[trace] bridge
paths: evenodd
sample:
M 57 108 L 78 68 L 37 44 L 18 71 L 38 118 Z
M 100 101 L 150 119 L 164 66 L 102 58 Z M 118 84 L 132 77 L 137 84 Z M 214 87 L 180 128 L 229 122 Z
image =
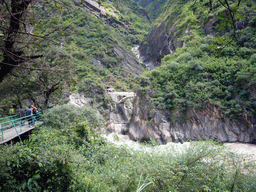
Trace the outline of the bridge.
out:
M 18 117 L 17 115 L 10 116 L 2 118 L 0 118 L 0 144 L 3 144 L 8 142 L 18 137 L 21 142 L 22 142 L 21 135 L 22 135 L 34 129 L 35 124 L 42 120 L 42 117 L 41 112 L 39 112 L 35 115 L 31 115 L 19 118 Z
M 127 99 L 132 98 L 133 98 L 137 95 L 133 92 L 108 92 L 108 93 L 113 101 L 119 104 L 122 103 L 124 103 Z

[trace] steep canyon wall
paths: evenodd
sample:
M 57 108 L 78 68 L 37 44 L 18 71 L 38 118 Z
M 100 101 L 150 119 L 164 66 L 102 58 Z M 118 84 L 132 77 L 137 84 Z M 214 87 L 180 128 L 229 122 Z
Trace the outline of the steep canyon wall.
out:
M 254 143 L 256 142 L 256 117 L 247 118 L 243 118 L 239 120 L 235 119 L 230 119 L 223 116 L 219 108 L 212 106 L 208 106 L 201 110 L 188 109 L 185 114 L 176 110 L 172 111 L 159 111 L 155 110 L 150 107 L 149 98 L 145 96 L 141 97 L 138 96 L 134 101 L 134 105 L 132 117 L 130 121 L 127 125 L 126 133 L 133 139 L 144 141 L 153 138 L 157 141 L 162 143 L 169 142 L 182 142 L 190 140 L 210 139 L 222 142 L 231 142 Z
M 106 130 L 108 132 L 115 132 L 121 134 L 128 135 L 132 140 L 147 141 L 154 139 L 159 143 L 174 142 L 183 142 L 191 140 L 210 139 L 217 141 L 224 142 L 256 143 L 256 117 L 244 117 L 240 120 L 227 118 L 223 116 L 220 109 L 214 106 L 208 106 L 201 110 L 189 109 L 187 110 L 185 115 L 178 110 L 170 111 L 159 111 L 153 108 L 155 107 L 150 102 L 150 96 L 146 94 L 140 94 L 136 95 L 132 93 L 127 93 L 127 95 L 133 94 L 133 96 L 126 99 L 126 101 L 119 103 L 122 98 L 125 98 L 126 92 L 113 92 L 112 95 L 113 102 L 108 104 L 108 112 L 105 118 L 107 119 Z M 71 94 L 69 104 L 72 104 L 80 106 L 88 106 L 91 101 L 91 98 L 85 98 L 83 94 Z M 118 93 L 122 93 L 121 97 Z M 117 95 L 119 95 L 119 100 Z

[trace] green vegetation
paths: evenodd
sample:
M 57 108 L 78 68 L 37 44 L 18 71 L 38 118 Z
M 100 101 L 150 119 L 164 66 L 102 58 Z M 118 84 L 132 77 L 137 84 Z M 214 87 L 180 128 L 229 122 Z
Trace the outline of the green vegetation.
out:
M 170 32 L 177 40 L 177 45 L 184 45 L 173 54 L 165 56 L 160 67 L 134 79 L 135 75 L 125 69 L 123 65 L 126 61 L 129 50 L 133 45 L 142 43 L 149 30 L 149 25 L 142 17 L 138 16 L 136 10 L 142 8 L 133 0 L 123 0 L 101 1 L 107 12 L 107 17 L 102 17 L 85 12 L 83 4 L 78 1 L 68 10 L 50 3 L 51 8 L 42 8 L 40 4 L 34 5 L 36 17 L 40 22 L 30 20 L 30 25 L 38 24 L 37 30 L 33 31 L 33 35 L 42 35 L 51 34 L 52 42 L 47 40 L 38 42 L 36 47 L 30 46 L 23 51 L 30 55 L 43 54 L 48 56 L 37 62 L 28 63 L 30 68 L 44 66 L 55 69 L 74 69 L 74 73 L 67 78 L 68 72 L 59 73 L 55 71 L 36 71 L 24 68 L 16 68 L 1 84 L 0 103 L 3 108 L 13 103 L 22 103 L 29 98 L 30 100 L 44 103 L 44 108 L 53 107 L 45 111 L 43 123 L 36 128 L 29 141 L 11 146 L 0 146 L 0 191 L 141 191 L 231 191 L 256 191 L 255 163 L 248 161 L 246 157 L 229 152 L 223 145 L 212 141 L 191 142 L 189 147 L 181 150 L 174 147 L 166 152 L 146 152 L 142 150 L 137 151 L 126 147 L 117 147 L 106 142 L 97 132 L 105 123 L 102 117 L 91 107 L 83 108 L 66 105 L 55 105 L 64 101 L 57 98 L 63 97 L 62 88 L 70 92 L 82 92 L 97 103 L 95 107 L 103 114 L 106 109 L 105 85 L 111 85 L 117 90 L 125 90 L 140 89 L 139 94 L 143 95 L 150 90 L 152 94 L 152 103 L 160 110 L 180 110 L 185 114 L 188 108 L 202 109 L 210 105 L 220 107 L 225 116 L 240 119 L 255 115 L 256 103 L 255 91 L 256 79 L 256 30 L 255 3 L 249 0 L 244 1 L 235 17 L 248 24 L 234 33 L 231 39 L 230 29 L 224 28 L 231 25 L 225 17 L 226 13 L 223 7 L 213 1 L 213 14 L 209 14 L 209 1 L 204 0 L 197 4 L 193 1 L 169 1 L 157 0 L 145 8 L 150 11 L 150 17 L 155 19 L 155 25 L 159 25 L 162 21 L 166 21 L 166 28 L 174 25 L 176 29 Z M 222 36 L 205 35 L 205 31 L 200 28 L 212 20 L 214 13 L 220 24 L 212 30 Z M 55 98 L 41 94 L 54 89 L 56 84 L 60 86 L 60 90 L 54 92 Z M 150 146 L 157 148 L 156 143 L 152 138 Z M 152 108 L 150 117 L 157 113 Z M 59 30 L 53 30 L 52 26 L 56 26 Z M 148 3 L 142 0 L 138 3 Z M 59 43 L 63 41 L 63 48 Z M 233 5 L 232 10 L 237 8 Z
M 129 63 L 126 57 L 128 50 L 135 44 L 139 44 L 147 33 L 149 26 L 150 25 L 137 15 L 122 2 L 113 1 L 113 3 L 104 1 L 102 5 L 106 8 L 107 12 L 113 12 L 117 16 L 113 17 L 119 22 L 123 22 L 123 24 L 128 26 L 128 29 L 117 25 L 119 24 L 114 24 L 111 26 L 106 25 L 107 21 L 94 16 L 86 12 L 82 8 L 72 12 L 64 12 L 62 16 L 63 18 L 62 29 L 71 34 L 67 37 L 65 37 L 64 48 L 73 56 L 76 67 L 78 76 L 78 82 L 89 81 L 97 82 L 102 85 L 103 82 L 113 86 L 118 89 L 128 90 L 132 88 L 133 84 L 131 79 L 126 77 L 132 77 L 135 75 L 130 71 L 124 70 L 123 63 Z M 95 64 L 99 61 L 100 63 L 100 67 Z M 108 14 L 110 18 L 113 15 Z
M 158 17 L 161 13 L 165 11 L 166 7 L 170 7 L 167 5 L 171 3 L 170 2 L 169 0 L 156 0 L 152 1 L 144 0 L 136 0 L 143 8 L 144 6 L 146 10 L 150 19 L 152 20 L 150 21 L 153 21 L 158 18 Z
M 115 12 L 116 16 L 114 19 L 118 22 L 123 23 L 124 26 L 114 23 L 110 24 L 111 14 L 107 14 L 107 18 L 92 14 L 87 12 L 79 0 L 75 6 L 72 2 L 67 8 L 49 3 L 43 7 L 39 4 L 34 5 L 33 9 L 30 10 L 35 16 L 30 20 L 36 27 L 32 34 L 39 36 L 48 36 L 43 40 L 33 40 L 28 46 L 21 49 L 29 55 L 45 55 L 42 59 L 35 60 L 24 64 L 24 68 L 15 68 L 11 74 L 7 76 L 5 81 L 1 83 L 1 106 L 5 107 L 15 103 L 22 103 L 26 99 L 32 100 L 38 107 L 44 109 L 65 101 L 56 98 L 61 97 L 62 90 L 65 89 L 71 92 L 79 92 L 92 93 L 87 96 L 95 95 L 101 102 L 105 89 L 105 85 L 111 86 L 118 90 L 130 90 L 134 88 L 133 78 L 135 75 L 130 65 L 135 65 L 140 68 L 139 63 L 132 57 L 130 49 L 135 44 L 140 44 L 149 29 L 149 24 L 141 17 L 123 2 L 116 1 L 110 2 L 104 1 L 102 5 L 111 12 Z M 54 93 L 47 96 L 41 94 L 51 90 L 55 90 Z M 53 56 L 62 56 L 54 61 Z M 59 54 L 61 51 L 66 58 Z M 129 64 L 131 59 L 134 64 Z M 40 69 L 35 71 L 32 69 Z M 134 7 L 138 6 L 135 3 Z M 50 49 L 55 48 L 55 51 Z M 142 73 L 142 66 L 140 70 Z M 29 79 L 32 75 L 34 77 Z
M 231 43 L 220 49 L 212 49 L 216 45 L 218 39 L 211 36 L 207 36 L 204 38 L 195 38 L 187 43 L 186 47 L 176 50 L 175 54 L 166 56 L 162 60 L 162 66 L 154 70 L 147 75 L 151 80 L 150 88 L 152 88 L 155 95 L 154 101 L 156 105 L 163 109 L 171 110 L 178 108 L 185 110 L 188 108 L 203 108 L 210 104 L 220 106 L 225 115 L 232 117 L 241 117 L 244 112 L 250 115 L 255 115 L 256 102 L 253 96 L 253 86 L 255 86 L 255 80 L 256 64 L 254 60 L 255 56 L 255 49 L 252 47 L 240 47 L 235 43 Z M 249 31 L 255 31 L 249 27 L 239 33 L 243 34 Z M 254 46 L 256 46 L 256 42 L 249 41 Z
M 174 54 L 165 56 L 162 60 L 162 66 L 146 74 L 146 77 L 150 83 L 140 82 L 141 86 L 152 90 L 154 95 L 152 100 L 159 109 L 166 110 L 171 110 L 178 109 L 185 113 L 187 108 L 193 108 L 202 109 L 210 105 L 214 105 L 220 107 L 224 115 L 234 118 L 242 119 L 244 115 L 252 116 L 256 114 L 255 83 L 255 74 L 256 68 L 255 57 L 256 41 L 255 37 L 256 33 L 255 25 L 254 21 L 256 16 L 253 12 L 255 9 L 255 4 L 247 6 L 246 2 L 242 3 L 239 12 L 239 19 L 243 18 L 243 15 L 248 15 L 247 20 L 248 26 L 242 29 L 236 30 L 235 40 L 230 33 L 226 31 L 225 35 L 214 37 L 210 35 L 206 36 L 204 31 L 200 28 L 206 21 L 210 23 L 211 15 L 208 14 L 209 10 L 209 6 L 207 6 L 205 1 L 196 6 L 191 1 L 184 4 L 180 1 L 173 4 L 169 10 L 162 14 L 157 22 L 161 21 L 168 16 L 169 20 L 166 25 L 167 29 L 169 25 L 176 25 L 177 30 L 172 33 L 179 38 L 178 44 L 185 45 L 183 48 L 178 48 Z M 217 3 L 214 7 L 216 12 L 223 13 L 223 8 Z M 217 33 L 224 29 L 224 24 L 218 26 L 214 29 Z M 189 31 L 185 33 L 185 29 L 189 29 Z M 225 21 L 220 20 L 220 24 Z
M 11 146 L 0 146 L 0 178 L 1 182 L 0 187 L 0 191 L 255 191 L 256 187 L 255 165 L 247 161 L 243 157 L 227 151 L 222 145 L 211 141 L 200 142 L 191 142 L 190 146 L 186 147 L 182 150 L 174 147 L 164 152 L 152 152 L 135 151 L 126 147 L 116 147 L 105 142 L 95 131 L 95 127 L 100 127 L 102 123 L 101 119 L 94 110 L 87 108 L 79 108 L 65 105 L 63 106 L 57 106 L 49 110 L 44 115 L 44 120 L 43 124 L 36 128 L 35 133 L 31 135 L 31 139 L 23 144 L 18 144 Z

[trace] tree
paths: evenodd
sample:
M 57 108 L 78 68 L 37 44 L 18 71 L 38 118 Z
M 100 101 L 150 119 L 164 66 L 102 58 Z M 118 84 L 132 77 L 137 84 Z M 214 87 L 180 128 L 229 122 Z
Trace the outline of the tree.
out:
M 237 12 L 240 6 L 241 2 L 241 0 L 232 0 L 234 1 L 226 0 L 207 0 L 210 8 L 210 12 L 213 12 L 214 8 L 214 7 L 216 4 L 220 4 L 224 9 L 224 11 L 220 12 L 219 11 L 217 15 L 214 16 L 219 19 L 220 19 L 220 23 L 218 29 L 221 30 L 225 29 L 229 27 L 233 28 L 233 32 L 232 36 L 236 39 L 236 30 L 237 30 L 236 26 L 236 22 L 238 19 L 245 20 L 244 16 L 243 16 Z M 199 0 L 194 0 L 194 6 L 198 1 Z M 199 1 L 199 3 L 202 3 L 202 1 Z
M 63 0 L 54 0 L 50 2 L 46 0 L 1 0 L 0 27 L 0 84 L 6 76 L 16 67 L 21 67 L 30 68 L 30 66 L 23 66 L 32 60 L 44 57 L 35 51 L 31 51 L 31 47 L 35 50 L 40 50 L 40 40 L 45 40 L 50 38 L 50 34 L 54 31 L 58 30 L 58 27 L 53 27 L 52 30 L 47 33 L 43 34 L 38 34 L 34 33 L 36 27 L 40 26 L 40 17 L 35 8 L 39 6 L 43 7 L 45 9 L 49 8 L 50 9 L 54 8 L 55 9 L 61 11 L 63 7 L 68 7 L 67 1 Z M 46 18 L 50 15 L 45 14 Z
M 17 102 L 20 106 L 23 100 L 28 99 L 32 101 L 38 108 L 45 109 L 49 108 L 54 101 L 53 95 L 59 90 L 59 94 L 62 94 L 61 89 L 62 91 L 63 85 L 67 87 L 72 77 L 71 70 L 70 70 L 72 63 L 72 57 L 66 52 L 62 48 L 58 48 L 54 47 L 47 48 L 43 53 L 44 57 L 37 60 L 37 61 L 30 64 L 31 67 L 39 70 L 31 70 L 20 68 L 13 69 L 12 74 L 5 78 L 0 85 L 0 98 L 7 99 L 11 102 Z M 41 68 L 45 68 L 49 70 L 40 70 Z
M 72 57 L 66 52 L 61 48 L 52 47 L 46 49 L 47 53 L 43 58 L 39 59 L 36 67 L 46 68 L 50 70 L 35 70 L 31 71 L 31 78 L 28 79 L 29 85 L 30 83 L 32 89 L 28 90 L 30 98 L 35 103 L 42 109 L 46 109 L 50 107 L 49 104 L 52 99 L 52 95 L 57 91 L 62 89 L 65 84 L 67 86 L 71 80 L 72 76 L 72 70 L 70 70 L 72 63 Z

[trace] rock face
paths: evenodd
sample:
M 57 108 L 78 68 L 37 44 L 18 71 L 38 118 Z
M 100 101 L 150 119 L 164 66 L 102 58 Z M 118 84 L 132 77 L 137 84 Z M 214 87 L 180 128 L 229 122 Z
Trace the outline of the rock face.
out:
M 92 103 L 93 98 L 91 98 L 85 97 L 85 95 L 81 93 L 73 93 L 69 96 L 69 100 L 68 104 L 70 105 L 74 105 L 79 107 L 86 106 L 86 107 L 90 106 L 91 101 Z
M 247 117 L 239 121 L 234 119 L 230 119 L 223 116 L 219 108 L 212 106 L 208 106 L 203 110 L 188 109 L 186 113 L 186 118 L 184 118 L 184 114 L 178 111 L 169 111 L 164 112 L 155 110 L 150 102 L 149 103 L 150 96 L 146 94 L 142 94 L 136 95 L 132 92 L 110 92 L 109 94 L 113 102 L 108 104 L 109 111 L 107 119 L 108 121 L 106 131 L 111 133 L 114 132 L 127 135 L 133 140 L 146 141 L 153 139 L 160 143 L 173 142 L 183 142 L 191 140 L 210 139 L 217 141 L 224 142 L 256 143 L 256 117 L 247 118 Z M 69 104 L 80 106 L 89 106 L 93 98 L 87 98 L 82 94 L 74 94 L 70 94 L 70 98 Z
M 178 44 L 178 39 L 179 38 L 174 35 L 172 35 L 175 30 L 175 26 L 171 26 L 170 28 L 166 28 L 166 22 L 168 21 L 168 17 L 166 20 L 162 22 L 159 26 L 154 26 L 152 31 L 149 34 L 146 39 L 147 43 L 145 45 L 145 43 L 140 46 L 139 50 L 141 54 L 144 58 L 143 62 L 145 63 L 150 62 L 155 63 L 155 66 L 159 66 L 161 62 L 161 59 L 166 55 L 171 54 L 175 51 L 177 47 L 183 46 Z
M 109 132 L 113 132 L 122 133 L 126 132 L 127 127 L 127 123 L 130 122 L 133 108 L 133 106 L 132 102 L 135 96 L 135 93 L 131 92 L 111 92 L 107 93 L 109 94 L 111 98 L 114 103 L 111 105 L 109 105 L 109 122 L 107 126 L 107 131 Z
M 213 106 L 209 106 L 204 110 L 198 111 L 200 110 L 189 109 L 186 115 L 186 119 L 182 119 L 183 115 L 179 112 L 175 111 L 169 112 L 162 112 L 156 111 L 152 116 L 152 108 L 149 108 L 150 104 L 147 97 L 143 96 L 143 98 L 138 97 L 135 99 L 132 118 L 128 124 L 126 134 L 128 134 L 131 139 L 135 139 L 143 141 L 152 138 L 159 142 L 165 143 L 166 142 L 182 142 L 190 140 L 210 139 L 222 142 L 233 142 L 256 143 L 256 118 L 244 119 L 240 121 L 230 119 L 222 116 L 220 110 Z
M 153 138 L 159 143 L 174 142 L 184 142 L 190 140 L 211 139 L 216 141 L 227 142 L 256 143 L 256 118 L 245 118 L 239 121 L 227 118 L 222 115 L 220 109 L 213 106 L 209 106 L 204 110 L 199 110 L 191 109 L 187 110 L 186 119 L 183 114 L 177 111 L 163 112 L 155 110 L 149 101 L 150 97 L 146 94 L 141 94 L 129 101 L 129 107 L 125 103 L 115 105 L 110 112 L 110 122 L 108 127 L 108 131 L 126 134 L 133 140 L 148 141 Z M 119 99 L 116 98 L 116 97 L 112 97 L 117 104 Z

